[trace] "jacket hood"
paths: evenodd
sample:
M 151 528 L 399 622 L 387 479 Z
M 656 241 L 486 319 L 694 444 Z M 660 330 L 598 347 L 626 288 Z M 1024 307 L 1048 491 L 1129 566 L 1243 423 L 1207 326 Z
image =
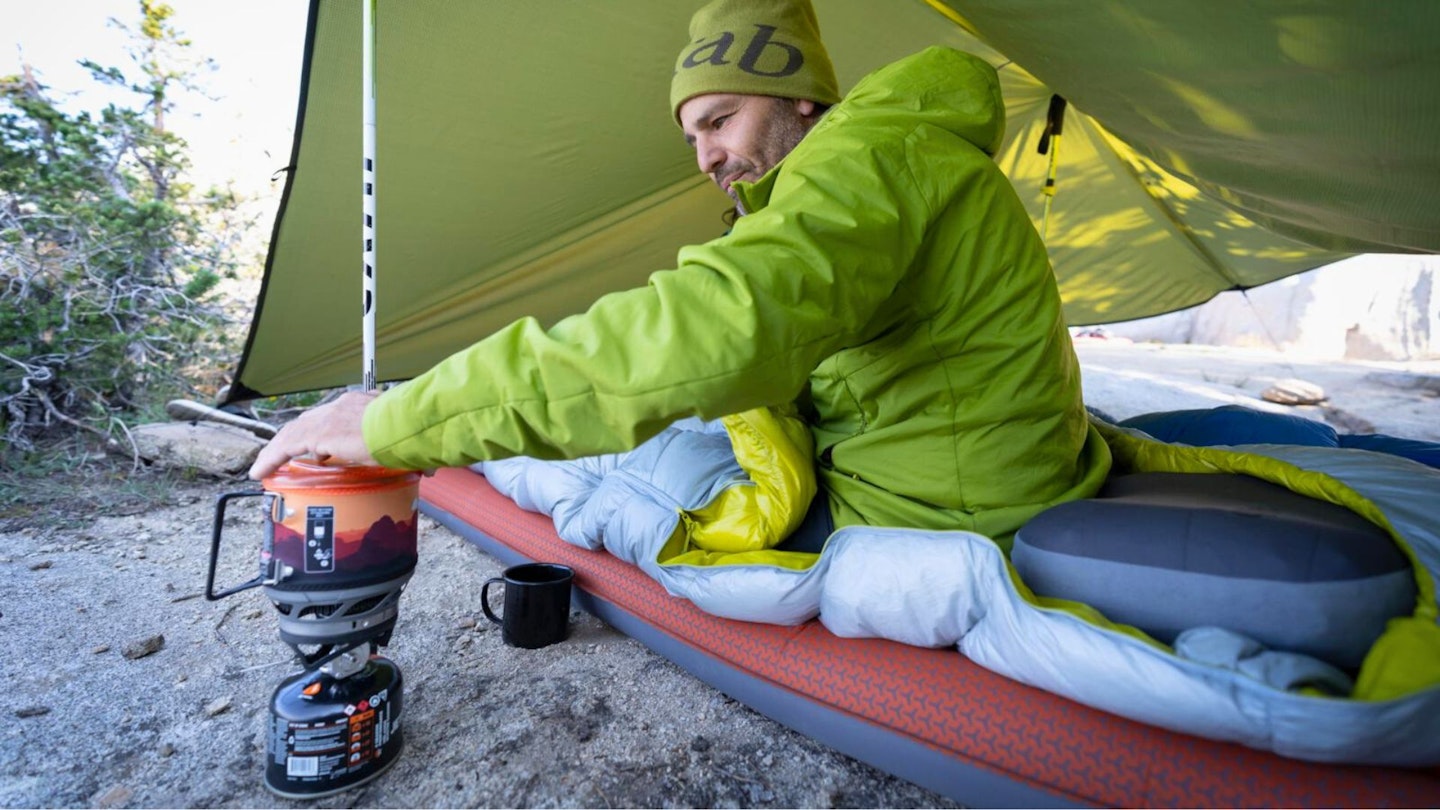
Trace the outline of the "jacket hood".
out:
M 952 132 L 993 158 L 1002 143 L 1005 121 L 1005 109 L 996 70 L 978 56 L 936 45 L 886 66 L 864 77 L 840 103 L 829 109 L 796 149 L 802 149 L 816 135 L 849 119 L 883 124 L 889 117 L 908 130 L 926 124 Z M 736 182 L 733 187 L 744 211 L 755 212 L 765 206 L 786 157 L 755 182 Z
M 932 47 L 875 71 L 862 79 L 832 112 L 834 118 L 903 115 L 911 124 L 928 123 L 959 135 L 992 157 L 1000 149 L 1005 127 L 1005 109 L 996 70 L 978 56 L 945 47 Z

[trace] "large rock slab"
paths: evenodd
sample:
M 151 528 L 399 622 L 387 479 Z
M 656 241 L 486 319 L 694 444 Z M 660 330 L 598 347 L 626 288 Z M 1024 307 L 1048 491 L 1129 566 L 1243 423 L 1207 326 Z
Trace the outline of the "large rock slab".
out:
M 216 423 L 175 423 L 142 424 L 131 431 L 141 457 L 159 467 L 179 469 L 192 469 L 220 478 L 231 477 L 248 469 L 266 442 L 246 430 Z
M 1375 255 L 1360 256 L 1243 292 L 1224 292 L 1202 306 L 1171 314 L 1107 326 L 1108 333 L 1134 340 L 1270 349 L 1318 359 L 1373 361 L 1412 361 L 1440 359 L 1440 257 Z

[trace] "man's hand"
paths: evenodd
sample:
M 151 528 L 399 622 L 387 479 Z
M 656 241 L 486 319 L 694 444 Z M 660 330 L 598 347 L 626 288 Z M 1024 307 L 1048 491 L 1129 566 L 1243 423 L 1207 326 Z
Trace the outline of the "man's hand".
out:
M 365 447 L 361 426 L 364 409 L 378 396 L 378 392 L 347 392 L 333 402 L 308 410 L 282 428 L 261 451 L 249 471 L 249 478 L 256 480 L 263 479 L 291 459 L 309 454 L 320 461 L 333 460 L 370 465 L 378 464 Z

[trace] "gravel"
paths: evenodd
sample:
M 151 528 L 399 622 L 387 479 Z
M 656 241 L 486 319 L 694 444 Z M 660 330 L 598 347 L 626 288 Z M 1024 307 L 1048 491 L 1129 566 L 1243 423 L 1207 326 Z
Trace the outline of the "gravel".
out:
M 479 609 L 479 588 L 503 566 L 428 518 L 421 518 L 419 566 L 401 601 L 400 619 L 386 655 L 403 668 L 405 749 L 391 770 L 367 785 L 320 800 L 292 803 L 263 788 L 263 760 L 269 697 L 281 679 L 300 669 L 279 637 L 273 609 L 257 589 L 212 602 L 203 599 L 213 498 L 237 484 L 190 484 L 176 492 L 172 505 L 129 516 L 85 515 L 0 533 L 0 636 L 5 650 L 3 711 L 11 720 L 0 733 L 0 806 L 395 807 L 497 806 L 502 807 L 877 807 L 956 806 L 944 798 L 894 778 L 786 729 L 716 691 L 586 613 L 574 612 L 570 639 L 534 652 L 506 647 Z M 261 528 L 259 509 L 230 508 L 218 583 L 237 583 L 254 574 Z

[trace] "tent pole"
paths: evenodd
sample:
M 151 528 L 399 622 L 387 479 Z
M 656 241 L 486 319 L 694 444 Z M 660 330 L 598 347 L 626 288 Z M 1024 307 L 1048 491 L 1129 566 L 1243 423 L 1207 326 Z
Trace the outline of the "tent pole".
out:
M 362 22 L 363 34 L 362 57 L 362 114 L 363 118 L 362 171 L 362 198 L 363 220 L 362 232 L 363 288 L 362 333 L 363 389 L 370 392 L 376 389 L 375 340 L 375 218 L 376 212 L 375 189 L 376 119 L 375 57 L 375 13 L 377 0 L 362 0 Z
M 1048 240 L 1048 228 L 1052 204 L 1055 193 L 1058 167 L 1058 148 L 1063 129 L 1063 123 L 1067 100 L 1057 94 L 1051 96 L 1045 129 L 1041 141 L 1039 151 L 1042 155 L 1049 151 L 1049 164 L 1046 180 L 1043 188 L 1044 198 L 1044 207 L 1040 232 L 1042 241 Z

